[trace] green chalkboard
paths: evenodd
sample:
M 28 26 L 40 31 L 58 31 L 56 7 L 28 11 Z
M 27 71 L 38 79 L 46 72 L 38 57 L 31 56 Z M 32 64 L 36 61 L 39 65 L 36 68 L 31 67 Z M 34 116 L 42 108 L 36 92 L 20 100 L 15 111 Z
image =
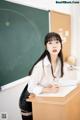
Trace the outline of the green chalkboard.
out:
M 12 3 L 6 1 L 2 1 L 0 0 L 0 86 L 2 86 L 9 83 L 17 80 L 28 75 L 28 72 L 31 67 L 33 64 L 41 54 L 44 48 L 44 37 L 49 30 L 49 24 L 48 15 L 48 11 L 38 9 L 18 4 Z

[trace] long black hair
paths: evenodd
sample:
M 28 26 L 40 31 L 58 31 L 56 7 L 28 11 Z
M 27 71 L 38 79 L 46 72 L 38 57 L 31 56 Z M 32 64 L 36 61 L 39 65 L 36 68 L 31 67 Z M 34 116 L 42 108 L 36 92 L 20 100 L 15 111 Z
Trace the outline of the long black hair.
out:
M 44 43 L 45 47 L 47 43 L 53 39 L 51 38 L 53 38 L 59 41 L 61 45 L 61 49 L 58 55 L 59 59 L 60 57 L 61 65 L 61 78 L 63 75 L 63 60 L 62 47 L 62 40 L 59 34 L 54 32 L 50 32 L 46 34 L 48 35 L 45 36 Z M 34 64 L 29 72 L 29 74 L 30 76 L 34 67 L 40 60 L 44 59 L 46 55 L 47 55 L 50 62 L 51 62 L 51 60 L 50 53 L 45 49 L 44 51 L 38 59 Z

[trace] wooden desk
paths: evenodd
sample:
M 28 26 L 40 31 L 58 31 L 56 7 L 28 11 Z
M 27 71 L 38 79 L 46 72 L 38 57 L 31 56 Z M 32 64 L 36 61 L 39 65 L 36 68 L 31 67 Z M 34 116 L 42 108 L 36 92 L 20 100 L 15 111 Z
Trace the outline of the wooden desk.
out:
M 33 97 L 28 99 L 28 101 L 32 102 L 33 118 L 33 120 L 80 120 L 80 86 L 79 86 L 76 88 L 66 96 L 64 97 Z

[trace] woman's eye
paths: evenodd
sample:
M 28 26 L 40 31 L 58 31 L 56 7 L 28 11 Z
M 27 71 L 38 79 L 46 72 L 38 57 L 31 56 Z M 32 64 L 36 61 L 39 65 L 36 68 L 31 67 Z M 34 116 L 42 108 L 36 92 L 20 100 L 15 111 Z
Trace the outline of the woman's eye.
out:
M 56 44 L 60 43 L 58 42 L 60 41 L 56 41 Z
M 54 41 L 56 42 L 50 41 L 49 40 L 48 44 L 58 44 L 60 42 L 58 41 Z
M 48 44 L 52 44 L 52 42 L 48 42 Z

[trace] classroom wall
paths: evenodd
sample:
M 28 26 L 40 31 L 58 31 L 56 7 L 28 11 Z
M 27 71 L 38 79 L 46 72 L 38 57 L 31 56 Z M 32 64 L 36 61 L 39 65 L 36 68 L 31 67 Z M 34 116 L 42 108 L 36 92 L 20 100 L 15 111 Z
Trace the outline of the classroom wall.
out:
M 77 7 L 75 10 L 75 7 L 67 6 L 63 6 L 62 4 L 62 7 L 59 5 L 54 4 L 53 1 L 54 0 L 41 0 L 39 1 L 35 0 L 35 3 L 34 0 L 24 0 L 24 3 L 23 0 L 9 0 L 7 1 L 17 2 L 21 4 L 24 4 L 30 6 L 37 7 L 41 9 L 47 9 L 49 10 L 50 8 L 56 11 L 58 11 L 70 14 L 72 18 L 72 52 L 71 52 L 75 57 L 75 55 L 79 56 L 77 51 L 80 51 L 80 46 L 79 48 L 80 41 L 80 37 L 79 33 L 80 29 L 79 26 L 80 28 L 80 15 L 75 13 L 78 13 L 78 9 L 80 12 L 80 6 L 77 10 Z M 22 90 L 27 82 L 27 81 L 14 87 L 10 88 L 6 90 L 4 90 L 1 92 L 0 93 L 0 112 L 7 112 L 8 114 L 8 120 L 21 120 L 20 111 L 18 104 L 19 98 Z M 80 59 L 78 56 L 79 60 L 77 61 L 80 61 Z M 76 18 L 75 16 L 76 14 Z M 77 47 L 78 45 L 78 49 Z M 10 102 L 10 106 L 9 104 Z
M 80 12 L 80 6 L 74 6 L 76 7 L 72 6 L 72 10 L 71 21 L 72 25 L 71 23 L 71 31 L 72 37 L 71 42 L 72 40 L 71 45 L 71 54 L 77 58 L 77 64 L 80 65 L 80 56 L 78 51 L 80 51 L 80 15 L 79 10 Z
M 28 81 L 28 77 L 23 78 L 20 80 L 24 81 L 22 83 L 17 85 L 13 87 L 11 87 L 0 92 L 0 114 L 3 113 L 7 113 L 8 117 L 8 120 L 21 120 L 21 115 L 19 107 L 19 99 L 22 91 L 24 87 L 27 83 Z

